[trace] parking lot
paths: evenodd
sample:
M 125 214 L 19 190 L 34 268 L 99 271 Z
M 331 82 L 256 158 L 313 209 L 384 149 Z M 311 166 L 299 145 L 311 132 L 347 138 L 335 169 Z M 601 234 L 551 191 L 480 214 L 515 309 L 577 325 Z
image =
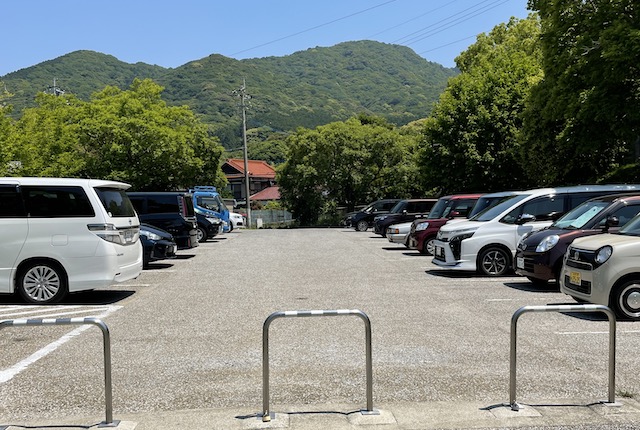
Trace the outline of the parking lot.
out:
M 111 330 L 114 417 L 185 410 L 221 409 L 243 413 L 262 410 L 262 324 L 272 312 L 319 309 L 360 309 L 369 316 L 372 328 L 374 406 L 439 402 L 454 416 L 463 403 L 489 408 L 509 401 L 510 318 L 524 305 L 575 303 L 550 285 L 548 289 L 534 288 L 524 277 L 486 278 L 437 270 L 428 257 L 368 232 L 357 232 L 351 229 L 238 230 L 179 254 L 179 259 L 155 263 L 136 280 L 104 290 L 71 295 L 59 306 L 33 307 L 10 297 L 1 297 L 0 319 L 84 316 L 100 316 Z M 0 425 L 100 415 L 104 409 L 102 339 L 98 329 L 70 327 L 11 327 L 0 330 Z M 275 320 L 270 326 L 270 402 L 272 410 L 313 409 L 315 405 L 342 405 L 349 411 L 365 407 L 365 336 L 361 319 L 328 317 Z M 517 400 L 524 404 L 566 404 L 570 401 L 580 408 L 608 397 L 608 323 L 604 315 L 537 313 L 523 316 L 518 324 Z M 640 350 L 640 323 L 617 323 L 616 397 L 635 403 L 640 385 L 637 356 Z

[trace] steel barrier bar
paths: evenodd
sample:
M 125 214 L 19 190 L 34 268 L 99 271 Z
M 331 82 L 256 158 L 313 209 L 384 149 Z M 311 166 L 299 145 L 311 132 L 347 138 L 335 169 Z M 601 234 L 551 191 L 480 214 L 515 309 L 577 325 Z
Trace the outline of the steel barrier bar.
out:
M 263 325 L 263 409 L 262 420 L 265 422 L 271 421 L 271 417 L 269 409 L 269 327 L 272 321 L 279 318 L 306 317 L 334 316 L 353 315 L 362 319 L 365 325 L 366 345 L 366 389 L 367 403 L 366 410 L 362 410 L 361 413 L 366 414 L 379 414 L 373 408 L 373 391 L 372 387 L 373 375 L 372 369 L 371 324 L 368 316 L 362 311 L 355 309 L 343 309 L 339 310 L 322 310 L 292 311 L 276 312 L 271 314 L 265 321 Z
M 109 330 L 106 324 L 99 319 L 91 317 L 86 318 L 71 318 L 49 319 L 27 319 L 5 320 L 0 321 L 0 329 L 11 326 L 46 326 L 53 325 L 95 325 L 101 329 L 103 336 L 104 368 L 105 394 L 105 404 L 106 414 L 105 421 L 97 426 L 100 427 L 118 427 L 119 420 L 113 421 L 112 410 L 112 390 L 111 367 L 110 340 Z
M 517 411 L 522 408 L 516 403 L 516 353 L 517 323 L 520 316 L 525 313 L 532 312 L 603 312 L 607 315 L 609 322 L 609 364 L 608 387 L 608 403 L 615 404 L 615 372 L 616 328 L 616 320 L 615 315 L 609 307 L 601 305 L 587 304 L 582 305 L 557 305 L 525 306 L 520 308 L 513 314 L 511 322 L 510 351 L 510 396 L 509 403 L 513 411 Z

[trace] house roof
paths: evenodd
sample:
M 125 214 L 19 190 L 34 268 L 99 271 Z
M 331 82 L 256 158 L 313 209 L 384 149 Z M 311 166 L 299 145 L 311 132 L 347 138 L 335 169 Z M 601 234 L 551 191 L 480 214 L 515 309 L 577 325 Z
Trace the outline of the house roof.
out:
M 276 175 L 275 169 L 266 162 L 261 160 L 248 160 L 247 162 L 250 177 L 257 177 L 275 179 Z M 222 166 L 224 174 L 228 177 L 243 177 L 245 173 L 244 168 L 244 159 L 240 159 L 230 158 Z
M 277 186 L 272 186 L 250 196 L 250 200 L 256 201 L 279 200 L 280 196 L 279 187 Z

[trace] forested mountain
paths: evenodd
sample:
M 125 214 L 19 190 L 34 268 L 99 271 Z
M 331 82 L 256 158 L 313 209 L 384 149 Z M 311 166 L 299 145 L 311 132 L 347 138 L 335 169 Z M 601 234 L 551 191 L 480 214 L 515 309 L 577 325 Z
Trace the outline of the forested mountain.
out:
M 247 127 L 278 131 L 289 131 L 299 127 L 313 127 L 364 113 L 382 116 L 398 125 L 428 116 L 450 77 L 458 72 L 425 60 L 407 47 L 367 41 L 341 43 L 332 47 L 307 49 L 287 56 L 237 60 L 214 54 L 172 69 L 142 63 L 128 64 L 112 56 L 90 51 L 77 51 L 0 77 L 11 97 L 7 102 L 15 107 L 14 115 L 18 116 L 23 108 L 33 105 L 35 94 L 52 88 L 55 78 L 57 87 L 84 100 L 108 85 L 127 89 L 134 78 L 150 78 L 166 88 L 162 96 L 169 104 L 187 105 L 203 119 L 228 147 L 237 145 L 240 134 L 239 98 L 232 93 L 246 82 L 247 92 L 251 95 Z

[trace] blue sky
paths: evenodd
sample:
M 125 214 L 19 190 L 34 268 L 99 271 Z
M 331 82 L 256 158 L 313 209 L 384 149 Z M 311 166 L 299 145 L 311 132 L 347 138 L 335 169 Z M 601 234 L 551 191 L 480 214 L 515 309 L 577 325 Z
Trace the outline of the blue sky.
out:
M 173 68 L 215 53 L 238 59 L 287 55 L 310 48 L 332 46 L 341 42 L 357 40 L 374 40 L 408 46 L 426 59 L 450 67 L 455 66 L 454 58 L 473 43 L 477 34 L 490 31 L 494 26 L 508 21 L 510 17 L 525 18 L 528 13 L 526 0 L 248 0 L 241 1 L 197 0 L 169 1 L 165 0 L 11 0 L 0 4 L 0 34 L 3 45 L 0 57 L 0 76 L 78 50 L 92 50 L 111 55 L 127 63 L 143 62 Z

